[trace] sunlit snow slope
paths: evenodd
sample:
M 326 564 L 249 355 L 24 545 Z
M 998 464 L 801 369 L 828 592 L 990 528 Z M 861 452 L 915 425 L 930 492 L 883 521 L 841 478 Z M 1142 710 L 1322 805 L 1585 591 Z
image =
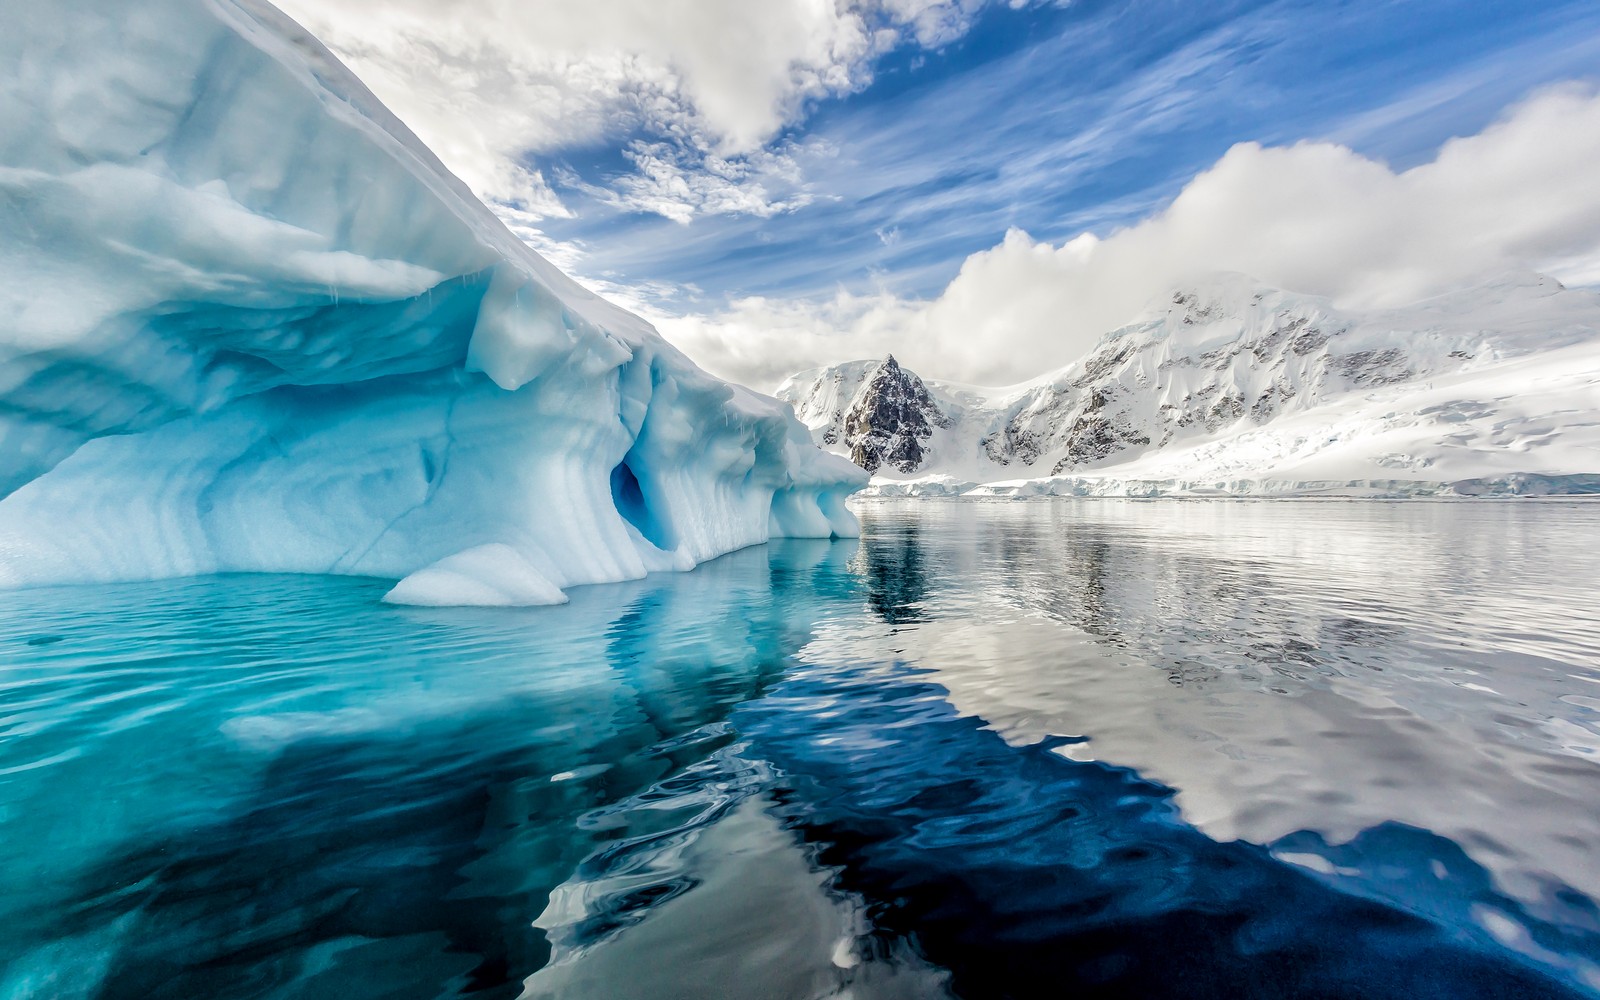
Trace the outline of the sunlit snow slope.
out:
M 389 599 L 417 603 L 544 603 L 562 600 L 562 588 L 691 565 L 774 535 L 828 536 L 856 530 L 842 501 L 867 478 L 851 464 L 818 450 L 785 405 L 706 376 L 639 319 L 579 287 L 518 241 L 322 46 L 262 0 L 0 0 L 0 316 L 0 586 L 139 579 L 227 571 L 331 572 L 400 578 Z
M 1018 387 L 991 390 L 923 379 L 895 363 L 855 362 L 798 374 L 779 389 L 822 444 L 870 469 L 878 495 L 1307 495 L 1450 496 L 1600 492 L 1600 295 L 1532 274 L 1514 275 L 1402 309 L 1353 314 L 1323 300 L 1262 287 L 1236 275 L 1224 275 L 1176 292 L 1143 320 L 1108 335 L 1082 361 Z

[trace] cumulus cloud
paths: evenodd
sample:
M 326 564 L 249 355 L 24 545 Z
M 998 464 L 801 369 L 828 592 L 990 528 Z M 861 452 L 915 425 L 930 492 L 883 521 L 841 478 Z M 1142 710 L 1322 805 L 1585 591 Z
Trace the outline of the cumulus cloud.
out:
M 1337 144 L 1312 141 L 1275 149 L 1244 142 L 1191 181 L 1165 210 L 1101 238 L 1088 232 L 1057 246 L 1012 229 L 996 247 L 970 256 L 944 291 L 932 300 L 907 300 L 889 294 L 847 295 L 819 303 L 745 299 L 714 315 L 654 317 L 665 333 L 712 371 L 767 389 L 793 370 L 891 352 L 926 376 L 989 384 L 1013 383 L 1078 359 L 1105 332 L 1134 319 L 1148 304 L 1184 283 L 1214 271 L 1240 271 L 1275 287 L 1330 297 L 1343 306 L 1366 308 L 1400 305 L 1511 269 L 1533 268 L 1579 284 L 1600 280 L 1600 184 L 1595 184 L 1595 164 L 1600 163 L 1600 96 L 1590 87 L 1571 85 L 1536 94 L 1479 134 L 1449 141 L 1429 162 L 1401 172 Z
M 543 172 L 531 164 L 536 156 L 618 143 L 634 170 L 609 188 L 606 200 L 619 207 L 685 221 L 700 213 L 770 214 L 800 206 L 808 200 L 789 149 L 771 144 L 815 99 L 850 92 L 870 82 L 872 58 L 905 40 L 938 46 L 964 34 L 986 0 L 497 0 L 278 0 L 280 6 L 332 48 L 468 185 L 489 201 L 545 217 L 569 214 Z

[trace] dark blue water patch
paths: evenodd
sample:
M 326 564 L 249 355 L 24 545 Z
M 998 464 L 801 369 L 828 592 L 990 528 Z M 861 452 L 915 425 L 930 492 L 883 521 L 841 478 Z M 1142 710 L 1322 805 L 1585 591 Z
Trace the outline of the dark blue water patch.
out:
M 950 706 L 945 689 L 896 671 L 846 667 L 809 671 L 736 711 L 733 719 L 757 752 L 787 776 L 782 815 L 820 850 L 820 862 L 838 869 L 836 888 L 863 898 L 877 932 L 912 939 L 928 960 L 951 971 L 954 991 L 968 1000 L 1055 996 L 1126 998 L 1549 998 L 1587 995 L 1505 951 L 1475 925 L 1465 907 L 1412 908 L 1338 889 L 1252 843 L 1215 841 L 1184 822 L 1172 799 L 1174 791 L 1125 768 L 1064 758 L 1055 739 L 1017 748 Z M 1542 924 L 1490 889 L 1490 878 L 1450 841 L 1421 830 L 1377 829 L 1353 849 L 1401 845 L 1411 866 L 1439 861 L 1460 881 L 1463 900 L 1491 900 L 1524 920 L 1534 936 L 1591 958 L 1600 956 L 1598 941 Z
M 1501 892 L 1490 873 L 1458 844 L 1436 833 L 1403 823 L 1388 822 L 1366 829 L 1344 843 L 1330 843 L 1322 833 L 1302 830 L 1271 843 L 1273 854 L 1318 860 L 1323 879 L 1350 893 L 1394 904 L 1450 928 L 1477 928 L 1486 914 L 1525 935 L 1533 947 L 1547 955 L 1595 957 L 1600 951 L 1600 905 L 1576 889 L 1558 882 L 1548 882 L 1541 908 L 1559 919 L 1544 919 L 1531 912 L 1527 905 Z

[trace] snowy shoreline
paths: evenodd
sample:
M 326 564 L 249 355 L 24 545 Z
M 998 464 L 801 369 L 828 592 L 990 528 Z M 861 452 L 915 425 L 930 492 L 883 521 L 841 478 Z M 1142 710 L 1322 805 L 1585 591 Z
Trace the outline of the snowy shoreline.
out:
M 942 477 L 923 481 L 876 480 L 852 498 L 851 503 L 905 500 L 1032 500 L 1080 499 L 1099 500 L 1368 500 L 1444 501 L 1523 500 L 1600 500 L 1600 473 L 1556 476 L 1532 475 L 1445 482 L 1386 480 L 1343 482 L 1319 481 L 1243 480 L 1228 482 L 1208 482 L 1080 477 L 987 483 L 952 483 Z

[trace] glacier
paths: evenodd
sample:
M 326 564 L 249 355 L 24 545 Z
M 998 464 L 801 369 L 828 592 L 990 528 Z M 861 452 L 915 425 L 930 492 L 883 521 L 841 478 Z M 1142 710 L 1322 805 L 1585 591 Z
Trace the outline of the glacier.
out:
M 1014 387 L 988 388 L 922 378 L 896 361 L 856 361 L 795 374 L 779 389 L 823 446 L 852 459 L 875 474 L 866 496 L 1359 497 L 1385 498 L 1578 495 L 1600 491 L 1600 295 L 1534 273 L 1511 273 L 1409 306 L 1364 312 L 1340 307 L 1326 299 L 1272 288 L 1241 275 L 1219 273 L 1173 291 L 1132 323 L 1106 335 L 1082 360 Z
M 516 238 L 322 45 L 264 0 L 67 0 L 39 6 L 4 0 L 0 86 L 0 490 L 0 588 L 250 571 L 355 574 L 399 580 L 388 600 L 420 604 L 537 604 L 563 601 L 565 587 L 682 569 L 773 536 L 828 537 L 857 532 L 844 500 L 867 480 L 852 464 L 818 450 L 785 404 L 706 375 L 639 318 L 581 287 Z

